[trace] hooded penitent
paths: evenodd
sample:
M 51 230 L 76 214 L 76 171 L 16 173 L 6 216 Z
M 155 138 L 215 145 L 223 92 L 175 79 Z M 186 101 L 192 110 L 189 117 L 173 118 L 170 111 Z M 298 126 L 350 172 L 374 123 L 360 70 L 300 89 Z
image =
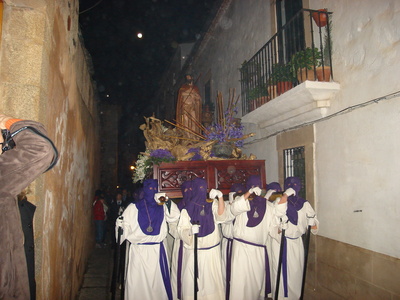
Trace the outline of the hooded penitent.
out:
M 181 188 L 182 198 L 177 205 L 180 211 L 184 208 L 185 208 L 186 204 L 190 201 L 192 194 L 192 181 L 188 180 L 186 181 L 185 181 L 181 184 Z
M 158 183 L 156 179 L 146 179 L 143 184 L 143 198 L 139 200 L 136 204 L 138 211 L 138 219 L 139 225 L 142 231 L 147 235 L 159 235 L 161 226 L 164 216 L 164 209 L 162 205 L 158 205 L 154 198 L 155 193 L 157 193 L 158 189 Z
M 287 214 L 289 220 L 292 224 L 297 225 L 298 219 L 298 213 L 297 213 L 303 206 L 306 201 L 302 198 L 298 196 L 299 191 L 300 191 L 302 186 L 300 178 L 296 177 L 287 177 L 285 180 L 284 185 L 284 189 L 287 190 L 288 188 L 292 188 L 296 193 L 296 195 L 291 195 L 293 196 L 288 197 Z
M 212 203 L 209 203 L 206 201 L 207 197 L 207 184 L 205 179 L 197 178 L 192 181 L 192 194 L 191 201 L 187 202 L 185 207 L 190 217 L 192 224 L 199 224 L 200 226 L 198 237 L 203 237 L 208 235 L 212 233 L 215 228 L 214 219 L 212 211 Z
M 243 194 L 245 192 L 245 188 L 243 184 L 239 183 L 235 183 L 231 185 L 230 192 L 234 192 L 238 194 Z
M 245 225 L 248 227 L 254 227 L 258 225 L 262 220 L 265 214 L 266 208 L 266 199 L 263 197 L 259 196 L 255 196 L 250 202 L 249 200 L 250 206 L 250 211 L 247 212 L 248 220 L 247 224 Z M 246 183 L 246 189 L 248 190 L 252 188 L 253 187 L 260 187 L 261 189 L 261 180 L 260 176 L 255 175 L 251 175 L 248 179 Z
M 272 182 L 268 184 L 267 187 L 267 191 L 270 190 L 275 190 L 277 192 L 282 192 L 282 189 L 279 183 L 277 182 Z

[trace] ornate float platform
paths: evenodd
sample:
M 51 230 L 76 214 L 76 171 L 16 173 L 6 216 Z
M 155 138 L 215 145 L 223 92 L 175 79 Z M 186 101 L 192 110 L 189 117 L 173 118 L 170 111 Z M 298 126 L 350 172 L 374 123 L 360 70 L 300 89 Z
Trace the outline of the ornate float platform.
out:
M 183 181 L 193 179 L 197 177 L 206 178 L 209 190 L 213 188 L 220 190 L 225 196 L 230 192 L 230 188 L 233 183 L 240 183 L 245 184 L 249 176 L 254 175 L 259 175 L 263 184 L 262 188 L 266 188 L 266 183 L 265 160 L 209 160 L 205 161 L 180 161 L 173 163 L 163 163 L 159 165 L 154 165 L 153 170 L 153 178 L 158 180 L 159 192 L 165 192 L 169 198 L 182 198 L 180 186 Z

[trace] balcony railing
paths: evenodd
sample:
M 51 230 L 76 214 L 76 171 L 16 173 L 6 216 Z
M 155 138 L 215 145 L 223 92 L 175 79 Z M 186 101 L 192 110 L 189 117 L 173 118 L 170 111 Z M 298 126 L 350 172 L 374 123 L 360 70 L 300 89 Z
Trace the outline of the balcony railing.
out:
M 331 36 L 331 12 L 304 9 L 300 11 L 280 29 L 249 61 L 245 61 L 241 68 L 241 79 L 242 113 L 244 115 L 271 100 L 295 86 L 307 80 L 317 81 L 328 81 L 333 80 L 333 72 L 331 62 L 332 47 Z

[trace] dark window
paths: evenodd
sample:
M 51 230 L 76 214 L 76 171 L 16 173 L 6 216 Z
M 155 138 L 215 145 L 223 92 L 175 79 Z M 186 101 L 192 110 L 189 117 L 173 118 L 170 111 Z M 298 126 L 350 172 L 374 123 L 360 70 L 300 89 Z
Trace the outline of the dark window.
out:
M 287 27 L 283 30 L 283 34 L 278 38 L 278 57 L 280 62 L 286 63 L 291 60 L 292 55 L 299 51 L 304 49 L 305 47 L 304 20 L 302 16 L 295 21 L 290 24 L 286 25 L 302 8 L 302 0 L 278 0 L 276 3 L 277 31 L 282 30 L 284 26 Z

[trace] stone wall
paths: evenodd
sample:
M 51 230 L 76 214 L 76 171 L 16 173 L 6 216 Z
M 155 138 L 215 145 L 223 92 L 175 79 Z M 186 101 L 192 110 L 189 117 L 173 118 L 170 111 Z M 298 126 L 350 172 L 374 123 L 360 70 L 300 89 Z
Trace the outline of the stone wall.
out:
M 114 197 L 114 194 L 120 182 L 118 180 L 118 158 L 120 154 L 118 148 L 118 128 L 121 111 L 120 105 L 103 104 L 99 107 L 100 113 L 100 127 L 102 128 L 100 145 L 101 143 L 101 165 L 102 165 L 100 177 L 101 177 L 100 181 L 104 190 Z M 125 168 L 129 168 L 126 165 Z
M 94 191 L 99 186 L 99 150 L 98 117 L 94 93 L 84 47 L 79 37 L 78 20 L 78 1 L 24 0 L 5 0 L 4 4 L 0 56 L 0 111 L 18 118 L 37 120 L 45 124 L 49 136 L 54 142 L 60 153 L 59 161 L 55 168 L 38 178 L 31 186 L 32 192 L 28 196 L 28 200 L 37 206 L 34 220 L 37 292 L 38 299 L 74 299 L 81 284 L 87 259 L 93 244 L 93 230 L 91 210 Z
M 329 299 L 333 300 L 340 299 L 365 300 L 400 300 L 400 289 L 398 277 L 398 271 L 400 268 L 400 260 L 392 257 L 320 236 L 319 235 L 316 239 L 318 257 L 315 275 L 318 279 L 317 286 L 307 290 L 305 299 Z

